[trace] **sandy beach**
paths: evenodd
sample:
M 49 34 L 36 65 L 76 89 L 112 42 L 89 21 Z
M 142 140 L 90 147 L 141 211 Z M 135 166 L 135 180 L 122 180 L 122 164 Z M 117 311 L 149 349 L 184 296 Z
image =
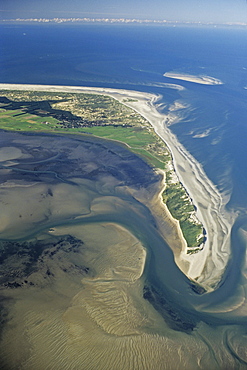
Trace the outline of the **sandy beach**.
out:
M 108 95 L 134 109 L 147 119 L 153 127 L 155 131 L 168 146 L 172 154 L 174 167 L 177 175 L 179 179 L 183 184 L 197 209 L 197 217 L 202 223 L 206 231 L 207 239 L 203 251 L 196 254 L 190 255 L 186 254 L 184 249 L 181 253 L 174 256 L 177 264 L 184 273 L 191 279 L 195 279 L 206 288 L 210 290 L 217 284 L 225 268 L 230 255 L 230 235 L 231 227 L 235 219 L 235 215 L 227 213 L 224 207 L 223 198 L 214 185 L 207 177 L 202 167 L 178 141 L 175 136 L 165 124 L 167 116 L 158 112 L 154 105 L 160 97 L 152 94 L 133 91 L 102 88 L 67 86 L 35 85 L 0 84 L 0 89 L 4 90 L 27 90 L 40 91 L 82 93 L 91 93 Z M 176 119 L 176 111 L 173 111 L 174 119 Z
M 218 191 L 215 185 L 209 180 L 202 167 L 195 159 L 179 142 L 176 137 L 165 124 L 167 117 L 157 111 L 154 104 L 159 100 L 159 96 L 152 96 L 150 101 L 148 96 L 143 96 L 142 100 L 138 101 L 138 106 L 131 102 L 125 103 L 135 109 L 148 120 L 153 127 L 155 131 L 168 146 L 172 154 L 174 168 L 179 180 L 183 185 L 187 191 L 197 209 L 197 217 L 202 223 L 206 231 L 207 237 L 204 249 L 197 254 L 191 255 L 185 254 L 183 250 L 179 257 L 175 256 L 176 262 L 183 272 L 191 279 L 195 279 L 209 290 L 218 282 L 226 266 L 230 253 L 230 234 L 236 215 L 228 212 L 224 209 L 225 203 L 222 196 Z M 183 267 L 185 261 L 189 263 L 188 270 Z

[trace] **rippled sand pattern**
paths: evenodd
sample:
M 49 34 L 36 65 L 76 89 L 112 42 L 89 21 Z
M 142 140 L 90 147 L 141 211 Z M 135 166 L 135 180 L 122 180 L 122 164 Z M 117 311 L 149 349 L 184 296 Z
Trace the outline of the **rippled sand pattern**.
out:
M 198 368 L 191 352 L 206 352 L 206 346 L 196 342 L 195 338 L 182 334 L 174 336 L 173 331 L 167 327 L 161 318 L 148 302 L 142 298 L 143 280 L 143 269 L 146 257 L 145 250 L 139 241 L 125 229 L 115 224 L 94 224 L 65 228 L 58 228 L 52 232 L 59 236 L 69 232 L 77 238 L 81 237 L 84 241 L 81 253 L 89 266 L 93 266 L 94 270 L 93 276 L 83 277 L 78 285 L 78 276 L 73 277 L 60 274 L 59 278 L 52 282 L 51 286 L 17 295 L 14 310 L 14 320 L 18 330 L 12 323 L 3 338 L 3 357 L 7 363 L 11 363 L 11 368 L 35 369 L 40 370 L 47 368 L 56 369 L 168 369 L 180 369 L 182 364 L 190 368 Z M 188 344 L 190 349 L 190 357 L 187 352 Z M 179 357 L 174 365 L 174 356 Z M 18 317 L 22 317 L 21 323 Z

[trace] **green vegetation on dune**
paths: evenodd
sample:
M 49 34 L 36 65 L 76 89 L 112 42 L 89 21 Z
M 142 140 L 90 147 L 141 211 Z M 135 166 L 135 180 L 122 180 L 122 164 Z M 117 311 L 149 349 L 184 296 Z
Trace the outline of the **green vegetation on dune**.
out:
M 178 181 L 177 183 L 169 184 L 163 193 L 163 199 L 167 206 L 172 216 L 179 221 L 180 226 L 184 237 L 187 243 L 189 249 L 187 253 L 195 253 L 201 249 L 204 241 L 203 228 L 202 224 L 195 220 L 195 209 L 186 191 L 182 185 Z
M 202 224 L 195 218 L 195 210 L 191 200 L 183 187 L 178 180 L 174 181 L 171 168 L 172 158 L 167 146 L 155 133 L 148 121 L 134 110 L 106 95 L 102 95 L 79 93 L 67 93 L 32 91 L 11 91 L 1 90 L 0 95 L 0 129 L 18 131 L 27 131 L 82 134 L 93 135 L 110 140 L 118 141 L 128 146 L 129 150 L 140 156 L 152 166 L 166 171 L 166 188 L 163 194 L 163 199 L 173 217 L 178 220 L 188 247 L 187 253 L 195 253 L 202 249 L 204 240 Z

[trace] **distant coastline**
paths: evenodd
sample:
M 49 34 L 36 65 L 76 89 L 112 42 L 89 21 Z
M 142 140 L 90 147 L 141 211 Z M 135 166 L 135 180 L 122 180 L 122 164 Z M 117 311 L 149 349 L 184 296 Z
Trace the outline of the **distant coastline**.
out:
M 148 25 L 175 26 L 192 27 L 190 26 L 201 27 L 232 27 L 245 28 L 247 27 L 247 23 L 243 22 L 231 22 L 219 23 L 211 22 L 189 21 L 183 21 L 160 19 L 149 19 L 127 18 L 99 18 L 87 17 L 77 18 L 73 17 L 69 18 L 57 18 L 26 18 L 4 19 L 0 20 L 0 24 L 8 23 L 21 23 L 44 24 L 107 24 L 114 24 L 137 25 Z

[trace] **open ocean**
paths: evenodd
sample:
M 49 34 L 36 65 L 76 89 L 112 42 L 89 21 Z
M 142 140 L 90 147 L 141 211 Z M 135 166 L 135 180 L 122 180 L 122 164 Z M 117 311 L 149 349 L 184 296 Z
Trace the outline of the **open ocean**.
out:
M 219 190 L 229 196 L 229 207 L 244 210 L 247 206 L 247 167 L 246 163 L 247 117 L 247 29 L 225 28 L 182 27 L 98 25 L 43 25 L 1 25 L 0 83 L 21 83 L 71 85 L 131 89 L 162 94 L 164 104 L 162 111 L 166 111 L 167 104 L 179 99 L 188 108 L 177 111 L 183 119 L 170 127 L 180 141 L 203 166 L 210 179 L 218 186 Z M 176 72 L 194 75 L 207 75 L 221 80 L 223 85 L 204 85 L 163 77 L 164 72 Z M 183 92 L 165 87 L 166 83 L 178 84 L 186 88 Z

